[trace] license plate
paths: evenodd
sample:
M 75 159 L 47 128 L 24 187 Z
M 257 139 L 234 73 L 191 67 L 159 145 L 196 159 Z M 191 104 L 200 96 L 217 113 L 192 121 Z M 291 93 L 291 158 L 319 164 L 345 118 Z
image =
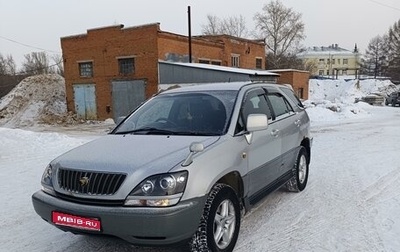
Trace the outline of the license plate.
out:
M 61 213 L 59 212 L 52 212 L 52 222 L 57 225 L 65 226 L 70 227 L 86 230 L 96 231 L 100 231 L 101 229 L 101 224 L 100 220 L 94 218 L 90 218 L 73 215 Z

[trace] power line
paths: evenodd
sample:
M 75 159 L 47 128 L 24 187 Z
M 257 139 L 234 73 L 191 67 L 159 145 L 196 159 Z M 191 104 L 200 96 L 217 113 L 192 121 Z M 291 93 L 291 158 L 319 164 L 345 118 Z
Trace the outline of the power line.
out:
M 399 8 L 385 4 L 374 0 L 369 0 L 369 1 L 385 7 L 395 10 L 400 11 L 400 8 Z
M 0 38 L 17 44 L 27 47 L 37 49 L 43 51 L 59 54 L 61 54 L 60 52 L 49 50 L 38 47 L 37 47 L 30 45 L 19 42 L 12 39 L 7 38 L 2 36 L 0 36 Z

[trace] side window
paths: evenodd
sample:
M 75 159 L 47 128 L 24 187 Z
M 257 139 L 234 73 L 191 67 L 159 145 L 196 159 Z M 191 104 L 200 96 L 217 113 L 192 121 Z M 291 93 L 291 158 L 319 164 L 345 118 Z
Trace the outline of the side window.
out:
M 292 90 L 285 88 L 281 88 L 281 89 L 292 101 L 298 105 L 298 106 L 303 108 L 304 107 L 302 103 L 299 99 L 294 93 Z M 299 88 L 298 92 L 301 93 L 301 97 L 300 95 L 301 98 L 304 90 L 303 88 Z
M 294 112 L 292 107 L 291 107 L 289 103 L 281 94 L 277 93 L 270 93 L 269 95 L 268 93 L 268 98 L 271 103 L 275 117 L 278 117 L 282 115 L 287 114 L 291 112 Z
M 235 133 L 238 133 L 246 129 L 245 128 L 245 127 L 247 120 L 248 115 L 253 114 L 266 114 L 269 120 L 270 119 L 272 118 L 272 114 L 267 101 L 264 90 L 262 89 L 255 89 L 257 90 L 252 90 L 247 93 L 242 103 L 241 111 L 239 116 Z

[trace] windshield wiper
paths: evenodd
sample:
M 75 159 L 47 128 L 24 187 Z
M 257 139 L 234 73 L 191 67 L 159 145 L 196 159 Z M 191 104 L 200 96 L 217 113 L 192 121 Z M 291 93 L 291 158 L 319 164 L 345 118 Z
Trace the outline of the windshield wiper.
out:
M 176 135 L 180 135 L 195 136 L 217 136 L 221 134 L 213 132 L 198 132 L 190 131 L 186 131 L 184 132 L 176 132 Z
M 152 127 L 144 127 L 138 129 L 126 131 L 117 132 L 114 134 L 139 134 L 137 133 L 144 134 L 153 134 L 168 135 L 172 135 L 176 134 L 176 132 L 168 130 L 160 129 Z

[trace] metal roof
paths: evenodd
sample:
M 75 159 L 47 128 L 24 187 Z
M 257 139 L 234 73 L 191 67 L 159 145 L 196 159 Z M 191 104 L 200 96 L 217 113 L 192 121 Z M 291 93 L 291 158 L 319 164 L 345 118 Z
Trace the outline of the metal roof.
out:
M 231 67 L 215 65 L 198 63 L 190 63 L 174 62 L 159 60 L 160 63 L 175 65 L 193 68 L 196 68 L 210 70 L 225 72 L 229 72 L 234 73 L 243 74 L 263 76 L 273 76 L 277 77 L 280 75 L 266 70 L 261 70 L 247 69 Z

